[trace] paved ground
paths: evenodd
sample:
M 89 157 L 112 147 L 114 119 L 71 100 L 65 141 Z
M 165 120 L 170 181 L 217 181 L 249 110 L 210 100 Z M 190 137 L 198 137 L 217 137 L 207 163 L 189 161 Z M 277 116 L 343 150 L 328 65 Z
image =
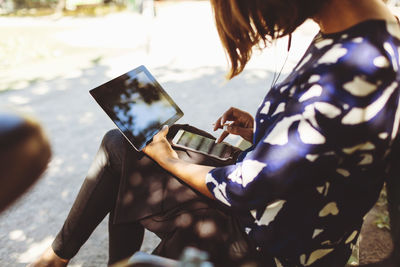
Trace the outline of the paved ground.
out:
M 255 58 L 241 76 L 229 82 L 225 82 L 226 60 L 215 31 L 211 12 L 208 2 L 195 1 L 165 4 L 157 7 L 157 17 L 153 19 L 131 13 L 121 13 L 95 18 L 61 18 L 57 17 L 33 18 L 0 18 L 0 102 L 0 110 L 23 112 L 36 117 L 43 125 L 52 143 L 53 158 L 46 173 L 33 189 L 18 202 L 0 216 L 0 266 L 23 266 L 39 255 L 50 243 L 61 226 L 78 191 L 104 132 L 113 126 L 111 122 L 90 97 L 87 91 L 141 64 L 145 64 L 152 72 L 186 114 L 180 122 L 187 122 L 206 130 L 211 130 L 211 125 L 219 115 L 232 105 L 254 113 L 271 84 L 274 71 L 281 68 L 285 58 L 286 40 L 261 54 L 257 52 Z M 70 266 L 105 266 L 107 261 L 107 224 L 105 219 L 72 262 Z M 302 54 L 317 29 L 309 22 L 293 38 L 294 43 L 282 75 L 284 76 Z M 149 252 L 158 239 L 151 235 L 147 235 L 142 249 Z

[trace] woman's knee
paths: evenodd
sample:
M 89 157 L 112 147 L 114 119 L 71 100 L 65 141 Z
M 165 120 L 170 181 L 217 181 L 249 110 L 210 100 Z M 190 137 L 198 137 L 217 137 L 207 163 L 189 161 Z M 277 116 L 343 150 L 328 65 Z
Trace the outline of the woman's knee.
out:
M 125 138 L 122 134 L 118 129 L 113 129 L 106 132 L 106 133 L 103 137 L 101 145 L 101 150 L 103 150 L 107 156 L 108 160 L 113 162 L 117 161 L 120 162 L 124 158 L 126 154 L 126 150 L 129 149 L 129 144 L 125 139 Z
M 106 152 L 108 159 L 111 163 L 116 163 L 121 164 L 125 160 L 133 161 L 135 159 L 141 157 L 141 153 L 136 151 L 132 146 L 126 139 L 122 133 L 117 129 L 112 129 L 107 132 L 104 136 L 102 141 L 101 148 Z
M 117 129 L 113 129 L 106 132 L 106 133 L 103 137 L 101 146 L 107 150 L 105 151 L 113 151 L 117 149 L 118 150 L 125 147 L 127 142 L 121 132 Z

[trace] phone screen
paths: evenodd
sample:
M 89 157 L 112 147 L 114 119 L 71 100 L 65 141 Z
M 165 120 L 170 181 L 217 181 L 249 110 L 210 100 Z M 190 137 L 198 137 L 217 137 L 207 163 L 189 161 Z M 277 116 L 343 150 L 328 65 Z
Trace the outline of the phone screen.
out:
M 223 159 L 230 158 L 233 150 L 231 146 L 227 144 L 223 143 L 215 143 L 215 140 L 200 135 L 185 131 L 180 130 L 183 132 L 177 134 L 176 138 L 174 138 L 174 144 L 189 148 L 193 150 L 218 157 Z

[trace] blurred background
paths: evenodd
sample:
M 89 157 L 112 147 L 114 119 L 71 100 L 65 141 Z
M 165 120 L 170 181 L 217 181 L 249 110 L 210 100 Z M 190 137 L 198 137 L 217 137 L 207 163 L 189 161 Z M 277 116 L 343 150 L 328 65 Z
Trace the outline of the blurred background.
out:
M 116 127 L 90 96 L 88 91 L 140 65 L 145 65 L 179 106 L 185 114 L 179 123 L 188 123 L 212 133 L 212 123 L 229 107 L 234 106 L 254 114 L 259 104 L 275 80 L 284 78 L 300 58 L 318 30 L 313 21 L 308 21 L 295 32 L 290 52 L 287 51 L 287 38 L 280 40 L 263 51 L 255 50 L 253 58 L 242 75 L 230 81 L 226 81 L 227 61 L 216 31 L 209 1 L 96 0 L 0 0 L 0 110 L 32 116 L 38 119 L 50 139 L 53 152 L 53 157 L 42 179 L 20 200 L 0 215 L 0 266 L 24 266 L 33 260 L 48 246 L 61 227 L 84 178 L 104 134 L 109 129 Z M 107 266 L 107 220 L 104 220 L 69 266 Z M 381 201 L 369 220 L 368 236 L 372 235 L 376 248 L 367 247 L 368 254 L 362 256 L 365 261 L 377 259 L 389 251 L 391 244 L 387 239 L 388 218 L 385 207 L 385 196 L 383 192 Z M 147 232 L 142 250 L 150 252 L 157 243 L 157 238 Z M 388 4 L 397 13 L 397 0 Z M 229 137 L 228 142 L 237 143 L 237 139 Z

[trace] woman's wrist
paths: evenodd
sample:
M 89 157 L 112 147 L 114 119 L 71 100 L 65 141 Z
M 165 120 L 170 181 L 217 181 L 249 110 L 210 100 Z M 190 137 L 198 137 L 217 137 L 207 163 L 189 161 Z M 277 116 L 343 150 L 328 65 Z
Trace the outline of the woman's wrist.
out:
M 180 159 L 175 157 L 170 156 L 161 158 L 160 159 L 158 163 L 159 165 L 168 171 L 172 173 L 176 173 L 175 172 L 177 168 L 176 168 L 179 163 Z
M 206 183 L 206 176 L 208 172 L 216 167 L 193 164 L 179 158 L 171 157 L 165 157 L 158 162 L 160 166 L 190 186 L 206 196 L 210 198 L 214 198 L 207 188 Z

